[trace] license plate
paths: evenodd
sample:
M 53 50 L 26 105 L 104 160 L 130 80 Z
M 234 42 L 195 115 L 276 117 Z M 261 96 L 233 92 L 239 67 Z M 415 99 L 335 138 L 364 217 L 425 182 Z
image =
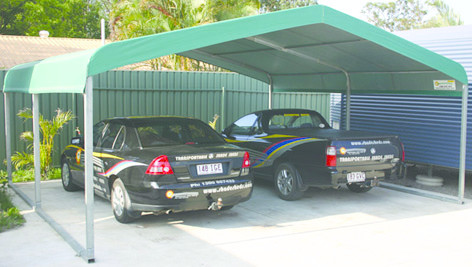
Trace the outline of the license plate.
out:
M 211 164 L 205 164 L 197 165 L 197 174 L 199 175 L 203 175 L 218 174 L 223 173 L 222 163 L 213 163 Z
M 347 174 L 347 179 L 348 183 L 360 182 L 364 182 L 365 180 L 365 173 L 363 172 L 352 172 Z

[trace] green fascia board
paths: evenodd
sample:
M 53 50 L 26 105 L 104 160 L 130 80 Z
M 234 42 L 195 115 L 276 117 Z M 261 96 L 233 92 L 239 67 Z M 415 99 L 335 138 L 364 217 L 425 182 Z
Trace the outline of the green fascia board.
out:
M 116 42 L 105 45 L 100 48 L 53 57 L 40 61 L 16 66 L 9 71 L 5 79 L 4 92 L 47 93 L 59 92 L 72 93 L 82 93 L 85 86 L 86 77 L 91 76 L 119 67 L 172 54 L 199 53 L 198 49 L 218 44 L 223 45 L 228 42 L 241 39 L 313 24 L 325 24 L 342 30 L 379 45 L 390 51 L 394 51 L 398 54 L 421 63 L 463 84 L 467 84 L 467 76 L 463 66 L 455 62 L 385 31 L 362 21 L 325 6 L 318 5 L 246 17 L 215 23 Z M 199 55 L 198 58 L 212 62 L 217 65 L 263 81 L 269 83 L 269 77 L 264 74 L 264 70 L 257 70 L 243 64 L 234 64 L 223 59 L 216 59 L 209 55 Z M 332 92 L 339 89 L 325 88 L 320 88 L 321 92 Z M 345 83 L 345 77 L 340 76 L 340 84 Z M 310 88 L 311 84 L 307 84 L 305 88 Z M 458 90 L 462 91 L 462 86 L 458 86 Z M 421 89 L 430 87 L 425 85 Z M 273 84 L 276 89 L 278 84 Z
M 42 60 L 18 65 L 9 70 L 5 77 L 4 92 L 17 92 L 34 94 L 47 93 L 83 93 L 87 76 L 87 68 L 90 56 L 94 53 L 94 50 L 87 50 L 53 57 Z

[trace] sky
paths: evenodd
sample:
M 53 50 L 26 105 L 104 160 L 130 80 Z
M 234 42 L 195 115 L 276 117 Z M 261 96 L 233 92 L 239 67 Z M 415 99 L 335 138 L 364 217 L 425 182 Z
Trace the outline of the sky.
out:
M 364 7 L 367 2 L 390 2 L 395 0 L 357 0 L 318 0 L 319 4 L 328 6 L 342 12 L 363 20 L 367 22 L 367 18 L 361 12 L 362 8 Z M 472 0 L 443 0 L 457 15 L 458 13 L 466 26 L 472 24 Z

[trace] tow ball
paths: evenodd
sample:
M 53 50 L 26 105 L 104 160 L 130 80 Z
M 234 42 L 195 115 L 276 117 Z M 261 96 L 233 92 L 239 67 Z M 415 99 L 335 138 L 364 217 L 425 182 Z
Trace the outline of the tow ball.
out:
M 223 203 L 222 198 L 218 198 L 217 201 L 212 201 L 208 208 L 208 210 L 221 210 L 222 206 L 223 208 Z

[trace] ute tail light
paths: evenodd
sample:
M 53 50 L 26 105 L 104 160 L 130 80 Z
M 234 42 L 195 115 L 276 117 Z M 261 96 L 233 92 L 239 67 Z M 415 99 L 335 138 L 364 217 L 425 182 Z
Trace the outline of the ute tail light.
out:
M 405 162 L 405 151 L 403 143 L 400 142 L 402 150 L 402 160 L 400 161 Z
M 251 164 L 250 161 L 250 157 L 248 152 L 246 151 L 243 158 L 242 168 L 249 168 Z
M 145 173 L 151 175 L 161 175 L 172 174 L 174 173 L 171 167 L 167 156 L 166 155 L 162 155 L 160 156 L 155 158 L 151 163 L 147 169 Z
M 336 165 L 336 159 L 337 161 L 336 152 L 336 147 L 334 146 L 328 146 L 326 150 L 326 166 L 329 167 L 335 167 Z

